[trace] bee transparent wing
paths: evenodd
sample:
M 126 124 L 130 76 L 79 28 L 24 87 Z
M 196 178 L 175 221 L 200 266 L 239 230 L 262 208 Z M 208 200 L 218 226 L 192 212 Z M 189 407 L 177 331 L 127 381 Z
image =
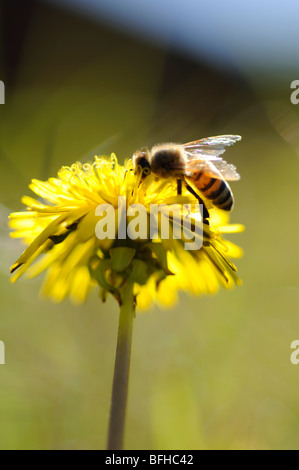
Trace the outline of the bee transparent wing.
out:
M 237 181 L 241 178 L 236 168 L 233 164 L 230 164 L 225 161 L 221 159 L 222 160 L 217 161 L 213 161 L 212 165 L 219 171 L 224 179 L 228 181 Z
M 195 141 L 187 143 L 183 145 L 184 150 L 193 154 L 203 154 L 210 157 L 211 160 L 214 157 L 218 157 L 226 151 L 225 147 L 230 146 L 243 138 L 238 135 L 221 135 L 217 136 L 205 138 Z
M 235 165 L 229 164 L 219 156 L 225 152 L 225 147 L 232 145 L 236 142 L 241 140 L 241 136 L 235 135 L 221 135 L 223 136 L 218 136 L 201 139 L 197 141 L 187 143 L 182 146 L 185 152 L 187 158 L 186 167 L 186 172 L 192 176 L 192 174 L 199 171 L 203 171 L 208 175 L 214 178 L 223 178 L 229 181 L 235 181 L 240 179 L 240 175 L 238 174 Z
M 221 159 L 215 160 L 205 159 L 204 155 L 201 157 L 194 156 L 193 158 L 187 160 L 185 164 L 185 172 L 190 176 L 201 171 L 205 173 L 207 176 L 211 176 L 213 178 L 219 179 L 223 178 L 228 181 L 236 181 L 240 179 L 240 176 L 237 171 L 235 165 L 229 164 L 225 161 Z

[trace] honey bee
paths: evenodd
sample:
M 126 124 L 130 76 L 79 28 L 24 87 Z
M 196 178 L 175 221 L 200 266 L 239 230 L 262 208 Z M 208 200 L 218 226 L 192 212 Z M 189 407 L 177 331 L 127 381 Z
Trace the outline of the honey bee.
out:
M 178 194 L 181 194 L 182 188 L 182 184 L 185 184 L 187 190 L 194 195 L 203 206 L 204 210 L 202 218 L 207 219 L 209 215 L 201 196 L 210 201 L 214 206 L 225 211 L 231 211 L 234 203 L 233 195 L 230 187 L 227 181 L 235 181 L 240 179 L 235 166 L 226 162 L 220 157 L 225 151 L 225 147 L 232 145 L 236 142 L 241 140 L 241 136 L 237 135 L 222 135 L 202 139 L 184 144 L 180 144 L 168 143 L 155 145 L 150 149 L 144 148 L 134 153 L 133 158 L 133 165 L 136 172 L 141 170 L 144 178 L 150 171 L 161 178 L 177 177 Z

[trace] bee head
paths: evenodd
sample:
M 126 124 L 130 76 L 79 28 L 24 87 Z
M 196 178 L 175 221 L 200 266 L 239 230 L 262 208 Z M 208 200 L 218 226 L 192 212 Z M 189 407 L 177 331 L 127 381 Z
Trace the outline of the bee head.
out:
M 141 172 L 143 176 L 144 176 L 148 175 L 151 171 L 151 167 L 149 161 L 149 153 L 148 148 L 142 148 L 134 153 L 132 158 L 133 162 L 134 169 L 136 174 L 139 172 Z

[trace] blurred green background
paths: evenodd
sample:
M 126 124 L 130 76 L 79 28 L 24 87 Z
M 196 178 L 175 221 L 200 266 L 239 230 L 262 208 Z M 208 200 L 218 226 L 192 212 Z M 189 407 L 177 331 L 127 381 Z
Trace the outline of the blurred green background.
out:
M 118 320 L 117 304 L 111 299 L 101 305 L 95 292 L 82 307 L 72 306 L 69 301 L 56 305 L 39 299 L 40 279 L 9 285 L 9 267 L 23 250 L 21 244 L 8 238 L 7 219 L 9 212 L 21 209 L 20 196 L 31 193 L 27 187 L 31 178 L 48 179 L 63 165 L 92 158 L 94 154 L 115 152 L 121 161 L 140 147 L 162 141 L 184 142 L 206 136 L 229 133 L 243 135 L 243 141 L 227 152 L 227 160 L 237 165 L 242 177 L 241 181 L 232 185 L 236 200 L 231 222 L 246 224 L 246 233 L 228 237 L 244 248 L 245 254 L 237 263 L 243 286 L 232 291 L 220 291 L 216 296 L 196 298 L 182 294 L 178 306 L 165 312 L 157 307 L 135 319 L 125 449 L 299 449 L 299 367 L 290 363 L 290 343 L 299 337 L 298 235 L 299 109 L 290 102 L 290 82 L 299 78 L 299 70 L 280 70 L 280 74 L 251 67 L 250 73 L 241 67 L 228 67 L 196 58 L 166 43 L 146 42 L 141 34 L 132 34 L 105 21 L 93 21 L 82 15 L 46 3 L 1 1 L 1 78 L 6 84 L 6 104 L 0 107 L 0 291 L 1 297 L 0 336 L 6 347 L 6 365 L 0 365 L 0 449 L 105 449 Z M 279 56 L 275 65 L 279 69 Z

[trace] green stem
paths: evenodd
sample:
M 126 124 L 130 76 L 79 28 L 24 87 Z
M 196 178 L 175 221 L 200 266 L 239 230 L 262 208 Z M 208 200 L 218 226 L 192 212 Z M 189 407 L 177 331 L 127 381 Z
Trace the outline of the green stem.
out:
M 133 325 L 133 321 L 135 309 L 135 304 L 133 292 L 133 283 L 125 283 L 120 290 L 121 302 L 119 321 L 118 335 L 113 384 L 110 414 L 108 441 L 107 450 L 122 450 L 123 446 L 124 431 L 126 410 L 128 392 L 129 374 L 131 350 Z

